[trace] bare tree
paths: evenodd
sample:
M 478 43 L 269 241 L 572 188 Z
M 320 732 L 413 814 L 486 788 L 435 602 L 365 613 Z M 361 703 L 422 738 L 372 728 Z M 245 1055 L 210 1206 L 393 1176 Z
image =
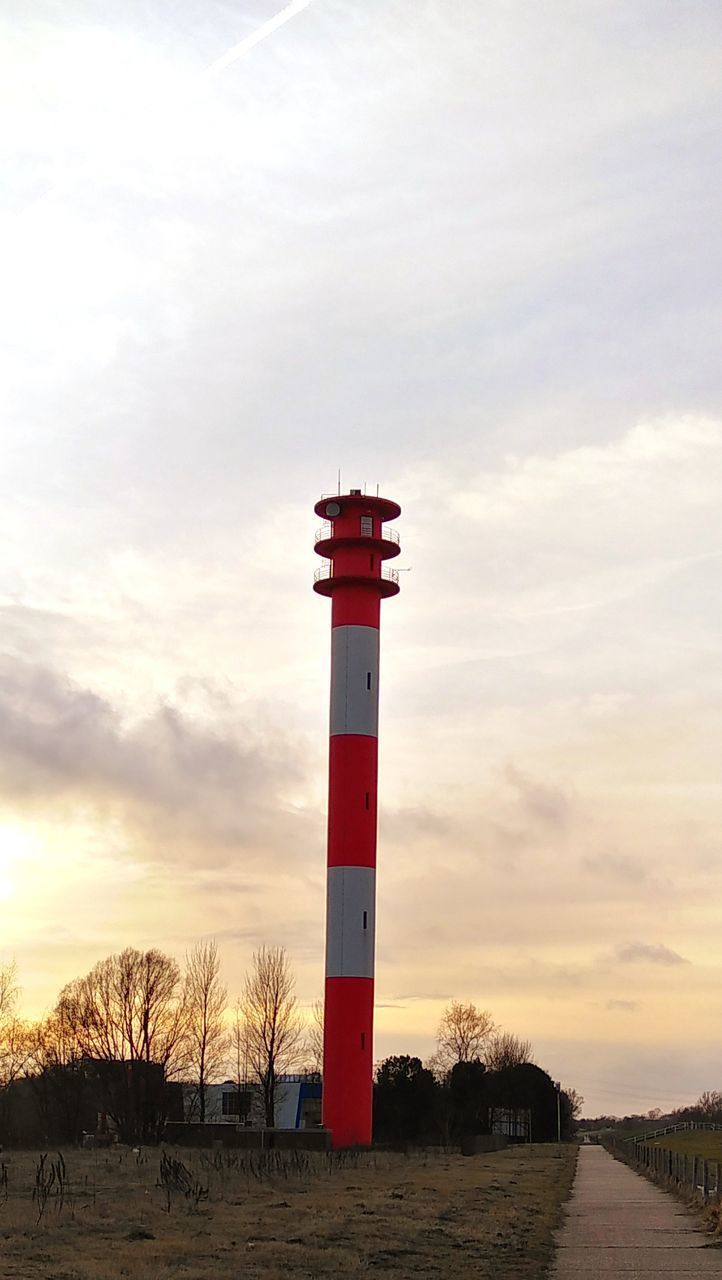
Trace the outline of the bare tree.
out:
M 180 968 L 174 959 L 155 949 L 142 952 L 127 947 L 123 952 L 100 961 L 86 976 L 72 981 L 61 990 L 56 1010 L 63 1018 L 69 1034 L 74 1034 L 82 1056 L 102 1061 L 144 1061 L 162 1065 L 167 1075 L 176 1074 L 183 1064 L 184 1010 L 180 986 Z
M 239 997 L 234 1004 L 228 1040 L 228 1053 L 229 1075 L 232 1079 L 237 1093 L 235 1112 L 242 1121 L 247 1120 L 253 1111 L 252 1098 L 249 1088 L 249 1074 L 256 1076 L 249 1066 L 249 1037 L 245 1020 L 243 999 Z
M 30 1041 L 29 1028 L 17 1015 L 17 1001 L 19 993 L 15 964 L 11 963 L 0 967 L 0 1124 L 4 1123 L 5 1107 L 7 1099 L 7 1092 L 15 1079 L 21 1075 L 27 1064 L 30 1052 Z
M 4 1026 L 7 1020 L 15 1014 L 17 1000 L 19 992 L 17 981 L 17 972 L 15 962 L 0 965 L 0 1029 Z
M 323 1067 L 324 1013 L 324 1007 L 322 999 L 318 999 L 313 1002 L 310 1012 L 310 1017 L 306 1024 L 304 1032 L 304 1060 L 308 1065 L 308 1070 L 321 1075 Z
M 78 1056 L 109 1066 L 96 1069 L 106 1096 L 105 1107 L 121 1129 L 131 1139 L 151 1137 L 162 1122 L 163 1089 L 152 1083 L 154 1069 L 161 1066 L 163 1080 L 183 1070 L 187 1039 L 179 966 L 174 959 L 153 948 L 144 952 L 129 948 L 100 962 L 84 977 L 73 980 L 60 993 L 55 1012 L 62 1021 L 66 1038 L 74 1041 Z M 116 1069 L 122 1063 L 139 1064 L 129 1072 Z
M 581 1115 L 584 1099 L 578 1091 L 572 1087 L 566 1087 L 561 1091 L 566 1097 L 568 1101 L 569 1114 L 572 1120 L 577 1120 Z
M 30 1055 L 30 1034 L 28 1026 L 19 1018 L 10 1017 L 0 1033 L 0 1091 L 7 1089 L 22 1073 L 28 1063 Z
M 62 1011 L 55 1010 L 29 1028 L 29 1061 L 30 1083 L 37 1100 L 46 1133 L 53 1133 L 59 1142 L 75 1142 L 79 1140 L 87 1091 L 87 1083 L 83 1060 L 73 1027 L 69 1025 Z
M 19 992 L 15 962 L 0 966 L 0 1089 L 6 1089 L 22 1071 L 27 1063 L 29 1051 L 29 1031 L 27 1025 L 17 1016 L 17 1004 Z
M 248 1081 L 248 1040 L 246 1034 L 242 1000 L 238 998 L 235 1003 L 233 1011 L 233 1020 L 231 1026 L 229 1047 L 234 1081 L 238 1085 L 239 1091 Z
M 444 1010 L 437 1031 L 437 1051 L 429 1065 L 437 1074 L 448 1072 L 458 1062 L 469 1062 L 477 1059 L 484 1060 L 488 1043 L 497 1030 L 490 1011 L 478 1009 L 476 1005 L 455 1000 Z
M 199 942 L 187 957 L 184 993 L 184 1002 L 189 1054 L 189 1063 L 197 1090 L 199 1121 L 204 1124 L 206 1112 L 206 1089 L 213 1076 L 218 1074 L 225 1062 L 229 1039 L 223 1020 L 227 1004 L 227 989 L 220 979 L 220 962 L 216 941 Z
M 39 1073 L 49 1070 L 65 1069 L 81 1061 L 82 1056 L 74 1026 L 69 1022 L 62 1007 L 54 1010 L 29 1028 L 30 1052 L 29 1063 L 32 1071 Z
M 713 1121 L 718 1121 L 722 1116 L 722 1093 L 716 1090 L 703 1092 L 694 1105 L 706 1120 Z
M 524 1064 L 533 1062 L 533 1052 L 531 1043 L 527 1040 L 522 1040 L 510 1032 L 495 1032 L 489 1041 L 485 1050 L 485 1064 L 488 1071 L 498 1071 Z
M 275 1122 L 275 1107 L 278 1076 L 297 1064 L 301 1045 L 303 1029 L 295 995 L 295 981 L 284 947 L 262 947 L 253 954 L 251 971 L 246 977 L 242 1001 L 242 1011 L 247 1042 L 249 1069 L 261 1086 L 266 1125 L 272 1128 Z
M 136 1012 L 139 1028 L 139 1041 L 136 1055 L 144 1061 L 152 1061 L 163 1065 L 166 1076 L 176 1075 L 186 1067 L 184 1044 L 187 1026 L 185 1006 L 180 987 L 180 969 L 175 960 L 155 948 L 138 954 L 138 986 L 136 1000 Z
M 238 1094 L 237 1107 L 237 1114 L 241 1117 L 245 1111 L 242 1105 L 242 1097 L 247 1090 L 249 1069 L 248 1064 L 248 1042 L 241 998 L 237 998 L 233 1010 L 233 1018 L 230 1029 L 229 1038 L 229 1055 L 231 1074 Z

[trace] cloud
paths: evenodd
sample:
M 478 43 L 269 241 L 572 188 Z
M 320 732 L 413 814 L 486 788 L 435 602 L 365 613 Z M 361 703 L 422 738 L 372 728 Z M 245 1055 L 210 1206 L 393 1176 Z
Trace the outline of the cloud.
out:
M 570 799 L 559 787 L 554 787 L 533 779 L 511 763 L 505 770 L 505 776 L 519 797 L 522 807 L 526 814 L 543 825 L 558 831 L 567 827 L 570 817 Z
M 640 942 L 626 944 L 617 948 L 616 955 L 617 960 L 624 964 L 647 963 L 665 966 L 672 966 L 685 965 L 691 963 L 689 960 L 662 944 L 648 944 Z
M 181 709 L 166 702 L 157 703 L 144 718 L 126 722 L 120 709 L 107 699 L 45 668 L 5 657 L 0 664 L 0 799 L 6 805 L 47 811 L 49 807 L 95 811 L 98 822 L 117 818 L 142 841 L 144 855 L 163 858 L 176 855 L 180 843 L 186 856 L 202 864 L 243 850 L 248 857 L 271 845 L 280 864 L 315 830 L 316 818 L 284 799 L 291 792 L 304 789 L 305 755 L 298 743 L 245 722 L 242 709 L 234 708 L 226 697 L 220 728 L 193 721 Z M 221 692 L 213 691 L 216 713 Z
M 384 806 L 379 816 L 379 834 L 381 839 L 397 842 L 404 842 L 420 836 L 430 840 L 447 840 L 454 835 L 455 822 L 447 815 L 422 806 L 410 806 L 399 808 Z
M 506 456 L 502 465 L 478 476 L 473 486 L 454 495 L 456 510 L 482 525 L 510 529 L 522 519 L 544 515 L 555 526 L 573 510 L 581 519 L 569 548 L 570 553 L 587 546 L 590 527 L 605 510 L 623 513 L 633 495 L 639 498 L 638 521 L 642 529 L 642 551 L 654 553 L 651 531 L 664 526 L 664 496 L 674 497 L 676 505 L 691 510 L 707 507 L 720 487 L 719 477 L 705 475 L 705 463 L 722 460 L 722 431 L 716 418 L 683 417 L 641 422 L 605 444 L 586 444 L 558 451 Z M 620 551 L 625 543 L 625 523 L 607 530 L 611 551 Z M 670 548 L 678 541 L 670 536 L 667 541 Z M 720 552 L 715 543 L 706 550 Z
M 633 1012 L 641 1008 L 641 1003 L 638 1001 L 622 999 L 609 999 L 604 1007 L 609 1011 Z
M 583 857 L 582 865 L 585 869 L 602 878 L 608 878 L 632 885 L 648 882 L 652 879 L 648 867 L 644 865 L 640 858 L 615 852 L 597 852 Z
M 437 988 L 431 988 L 427 990 L 420 989 L 412 991 L 389 993 L 389 1000 L 397 1002 L 384 1007 L 402 1007 L 415 1002 L 448 1002 L 455 998 L 453 991 L 449 990 L 441 990 Z
M 381 840 L 405 850 L 413 848 L 413 860 L 418 866 L 421 849 L 430 860 L 442 850 L 454 849 L 454 864 L 478 871 L 482 857 L 506 867 L 516 866 L 526 852 L 533 851 L 538 857 L 540 849 L 558 845 L 559 837 L 570 829 L 575 816 L 570 794 L 562 786 L 544 781 L 510 762 L 482 782 L 479 778 L 473 790 L 453 788 L 454 804 L 449 803 L 449 788 L 437 787 L 434 799 L 439 803 L 393 807 L 382 804 L 379 831 Z

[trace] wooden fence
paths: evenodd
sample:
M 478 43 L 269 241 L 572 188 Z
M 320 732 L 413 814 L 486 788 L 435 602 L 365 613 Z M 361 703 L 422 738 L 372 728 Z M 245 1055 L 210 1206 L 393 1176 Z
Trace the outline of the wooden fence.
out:
M 645 1143 L 667 1135 L 691 1131 L 722 1131 L 722 1124 L 711 1122 L 686 1121 L 670 1125 L 640 1134 L 631 1135 L 623 1141 L 635 1143 Z
M 722 1200 L 722 1161 L 706 1159 L 700 1156 L 672 1151 L 659 1144 L 636 1143 L 632 1146 L 611 1138 L 605 1143 L 611 1154 L 641 1172 L 646 1172 L 657 1182 L 677 1189 L 688 1194 L 705 1203 Z

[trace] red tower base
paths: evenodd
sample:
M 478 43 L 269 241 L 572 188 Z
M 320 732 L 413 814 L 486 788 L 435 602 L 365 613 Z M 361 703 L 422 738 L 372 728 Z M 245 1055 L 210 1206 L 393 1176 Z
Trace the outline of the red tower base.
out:
M 371 978 L 329 977 L 325 985 L 323 1111 L 323 1125 L 331 1131 L 334 1148 L 372 1144 L 372 1104 L 373 1098 L 372 1063 L 374 982 Z

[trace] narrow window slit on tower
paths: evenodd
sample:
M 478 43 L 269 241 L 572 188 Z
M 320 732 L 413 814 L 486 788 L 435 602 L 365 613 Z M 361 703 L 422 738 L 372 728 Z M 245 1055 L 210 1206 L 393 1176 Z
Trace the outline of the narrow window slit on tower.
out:
M 363 910 L 363 929 L 366 930 L 368 926 L 368 914 L 367 910 Z
M 365 809 L 368 810 L 370 809 L 370 792 L 367 791 L 365 794 Z
M 370 562 L 370 569 L 373 570 L 374 568 L 374 557 L 372 554 L 369 558 Z
M 360 1039 L 361 1045 L 360 1043 L 361 1050 L 365 1050 L 365 1033 L 361 1032 Z
M 367 690 L 371 691 L 372 683 L 372 673 L 368 670 L 366 678 L 366 684 Z

